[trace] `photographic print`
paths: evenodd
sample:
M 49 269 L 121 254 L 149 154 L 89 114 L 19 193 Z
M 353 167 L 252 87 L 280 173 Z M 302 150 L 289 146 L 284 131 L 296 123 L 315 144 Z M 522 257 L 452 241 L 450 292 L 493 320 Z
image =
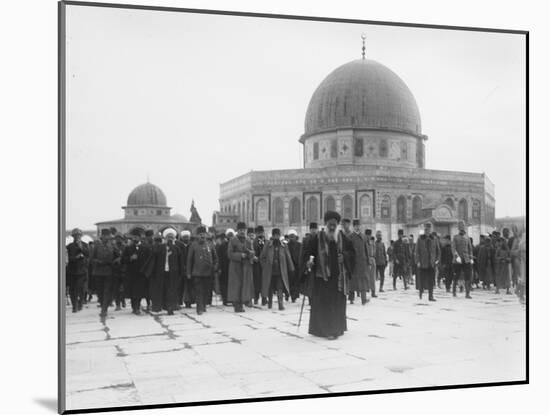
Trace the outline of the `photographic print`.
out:
M 206 11 L 61 2 L 60 11 L 60 412 L 322 396 L 527 383 L 527 121 L 527 32 Z

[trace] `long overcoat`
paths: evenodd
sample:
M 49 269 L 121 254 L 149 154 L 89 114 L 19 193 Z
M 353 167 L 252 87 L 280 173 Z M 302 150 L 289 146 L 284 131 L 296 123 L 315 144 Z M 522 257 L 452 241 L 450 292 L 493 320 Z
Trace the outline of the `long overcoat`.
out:
M 497 271 L 495 277 L 495 284 L 498 289 L 503 288 L 510 289 L 510 269 L 509 265 L 511 260 L 510 251 L 507 245 L 499 245 L 496 251 L 495 256 L 497 267 Z
M 269 290 L 271 286 L 272 272 L 274 257 L 274 242 L 272 239 L 265 243 L 264 247 L 260 256 L 260 262 L 262 265 L 262 297 L 268 297 Z M 289 273 L 294 273 L 295 269 L 288 247 L 284 244 L 280 244 L 279 255 L 279 260 L 281 271 L 281 276 L 285 290 L 289 291 Z
M 477 261 L 478 273 L 480 281 L 486 284 L 494 283 L 494 280 L 491 263 L 491 248 L 490 244 L 483 244 L 479 246 L 477 257 Z
M 362 234 L 360 233 L 353 232 L 350 237 L 354 252 L 354 261 L 351 274 L 350 289 L 352 291 L 369 291 L 368 270 L 368 255 L 366 243 Z
M 235 303 L 245 303 L 251 300 L 254 296 L 253 275 L 253 250 L 252 241 L 245 238 L 241 238 L 237 236 L 232 238 L 228 245 L 229 270 L 228 273 L 228 301 Z

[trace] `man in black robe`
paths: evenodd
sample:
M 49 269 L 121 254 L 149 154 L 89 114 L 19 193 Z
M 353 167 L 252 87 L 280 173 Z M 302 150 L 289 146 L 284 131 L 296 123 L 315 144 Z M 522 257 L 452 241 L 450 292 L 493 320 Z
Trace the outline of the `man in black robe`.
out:
M 163 309 L 168 311 L 168 315 L 173 315 L 177 300 L 177 288 L 178 280 L 182 278 L 182 273 L 184 269 L 181 251 L 174 243 L 176 231 L 168 227 L 163 234 L 165 242 L 153 247 L 153 252 L 145 268 L 146 274 L 151 281 L 150 288 L 150 293 L 153 313 L 160 313 Z
M 147 279 L 143 271 L 144 266 L 151 254 L 151 249 L 150 245 L 143 243 L 142 238 L 137 235 L 132 235 L 128 245 L 124 250 L 122 260 L 126 267 L 127 283 L 127 294 L 131 300 L 132 313 L 139 316 L 141 313 L 140 309 L 141 299 L 147 297 L 148 290 L 147 287 Z
M 291 300 L 294 303 L 299 296 L 300 292 L 300 277 L 299 273 L 300 267 L 300 259 L 302 248 L 302 244 L 298 240 L 297 232 L 293 229 L 288 232 L 289 237 L 289 241 L 287 245 L 293 264 L 295 270 L 288 274 L 289 280 L 289 288 Z
M 344 269 L 345 253 L 342 247 L 343 243 L 342 236 L 335 231 L 340 220 L 340 216 L 337 212 L 327 211 L 324 217 L 326 229 L 313 236 L 306 249 L 306 256 L 314 258 L 309 260 L 307 266 L 314 276 L 309 327 L 309 333 L 316 336 L 325 337 L 332 340 L 344 334 L 347 329 L 346 314 L 346 300 L 348 288 L 348 276 Z
M 222 242 L 217 248 L 217 254 L 218 260 L 220 292 L 222 298 L 222 302 L 225 307 L 229 305 L 227 298 L 228 298 L 228 280 L 229 264 L 228 249 L 229 241 L 234 237 L 234 233 L 233 229 L 227 229 L 225 234 L 226 238 Z
M 126 308 L 125 299 L 125 284 L 126 274 L 125 265 L 122 261 L 122 256 L 126 246 L 125 244 L 123 235 L 118 232 L 115 236 L 113 246 L 117 252 L 116 254 L 117 258 L 113 261 L 113 291 L 112 298 L 114 299 L 116 307 L 114 311 L 120 311 L 122 307 Z
M 190 240 L 191 236 L 191 232 L 187 230 L 183 230 L 180 235 L 180 237 L 175 243 L 181 251 L 184 268 L 183 273 L 183 277 L 179 282 L 178 280 L 176 309 L 179 310 L 184 303 L 186 308 L 191 308 L 192 303 L 195 301 L 193 282 L 189 280 L 185 277 L 187 274 L 186 266 L 189 249 L 191 245 Z
M 259 260 L 253 264 L 254 295 L 254 304 L 258 305 L 258 301 L 262 291 L 262 266 Z M 256 236 L 253 243 L 254 252 L 256 257 L 259 258 L 261 254 L 265 244 L 265 232 L 263 226 L 259 225 L 255 229 L 255 234 Z M 261 305 L 264 306 L 267 304 L 267 298 L 262 296 L 262 300 Z

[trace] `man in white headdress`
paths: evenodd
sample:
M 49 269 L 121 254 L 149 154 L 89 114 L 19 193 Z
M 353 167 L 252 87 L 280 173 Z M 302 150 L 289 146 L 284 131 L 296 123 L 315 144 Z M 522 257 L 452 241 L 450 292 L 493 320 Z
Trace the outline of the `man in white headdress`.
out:
M 166 309 L 169 315 L 173 315 L 177 302 L 177 291 L 178 283 L 183 277 L 184 265 L 181 251 L 175 243 L 175 239 L 177 232 L 171 228 L 167 228 L 163 233 L 164 240 L 161 244 L 154 248 L 151 258 L 146 268 L 146 275 L 151 281 L 151 290 L 150 295 L 152 303 L 152 309 L 153 313 L 158 313 Z
M 190 308 L 195 301 L 195 298 L 193 284 L 186 279 L 186 269 L 184 269 L 182 279 L 178 282 L 177 299 L 176 309 L 180 309 L 183 304 L 185 303 L 186 308 Z M 191 244 L 191 232 L 188 230 L 183 230 L 180 234 L 180 238 L 175 243 L 181 251 L 184 268 L 186 267 L 188 254 Z

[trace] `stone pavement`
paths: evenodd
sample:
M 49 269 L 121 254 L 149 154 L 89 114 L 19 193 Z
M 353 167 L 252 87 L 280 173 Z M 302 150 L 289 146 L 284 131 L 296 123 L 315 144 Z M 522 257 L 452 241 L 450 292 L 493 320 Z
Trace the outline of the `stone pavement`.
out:
M 218 303 L 199 317 L 193 309 L 184 309 L 171 316 L 133 315 L 128 308 L 115 312 L 111 307 L 108 318 L 102 323 L 95 301 L 87 305 L 81 312 L 74 314 L 67 308 L 66 371 L 67 409 L 120 406 L 306 394 L 490 382 L 524 380 L 526 347 L 525 307 L 513 296 L 475 289 L 472 300 L 466 300 L 463 293 L 456 298 L 436 288 L 437 303 L 429 303 L 427 299 L 419 300 L 416 290 L 403 291 L 400 285 L 397 291 L 387 290 L 364 306 L 357 302 L 347 307 L 348 330 L 344 336 L 332 341 L 307 335 L 309 308 L 306 301 L 302 326 L 297 330 L 301 301 L 285 304 L 285 311 L 256 306 L 238 314 Z

